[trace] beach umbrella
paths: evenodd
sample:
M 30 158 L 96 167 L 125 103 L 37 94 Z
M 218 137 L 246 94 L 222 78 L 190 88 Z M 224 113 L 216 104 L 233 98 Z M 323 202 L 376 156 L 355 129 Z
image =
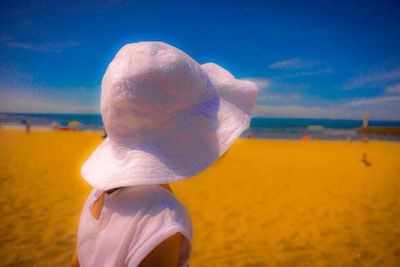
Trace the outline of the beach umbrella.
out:
M 69 122 L 68 126 L 72 129 L 75 130 L 81 130 L 83 125 L 78 121 L 74 120 L 74 121 Z
M 70 130 L 71 128 L 69 126 L 69 122 L 67 121 L 62 121 L 59 123 L 59 127 L 57 127 L 61 130 Z

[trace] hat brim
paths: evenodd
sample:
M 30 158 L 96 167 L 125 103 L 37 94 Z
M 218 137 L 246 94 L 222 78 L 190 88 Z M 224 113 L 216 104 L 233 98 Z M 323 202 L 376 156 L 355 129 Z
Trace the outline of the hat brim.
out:
M 134 144 L 128 142 L 124 143 L 116 143 L 107 138 L 98 146 L 81 168 L 81 173 L 84 179 L 93 187 L 100 190 L 107 190 L 118 187 L 148 184 L 159 184 L 175 182 L 194 176 L 204 170 L 225 153 L 242 132 L 249 127 L 252 109 L 257 95 L 257 88 L 254 83 L 236 79 L 228 72 L 216 64 L 209 63 L 201 65 L 203 70 L 207 73 L 211 84 L 216 90 L 218 94 L 210 99 L 179 113 L 173 118 L 156 129 L 146 133 L 142 142 Z

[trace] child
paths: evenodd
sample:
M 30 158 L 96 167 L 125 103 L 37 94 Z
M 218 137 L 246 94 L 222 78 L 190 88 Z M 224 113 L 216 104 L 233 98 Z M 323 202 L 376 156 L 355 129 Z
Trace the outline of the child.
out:
M 72 266 L 188 266 L 192 248 L 192 225 L 189 213 L 175 197 L 168 184 L 191 177 L 205 169 L 222 156 L 245 129 L 249 126 L 251 110 L 254 104 L 258 90 L 255 84 L 249 81 L 237 80 L 227 71 L 218 65 L 211 63 L 200 65 L 181 50 L 161 42 L 141 42 L 126 45 L 119 51 L 108 67 L 102 81 L 101 96 L 101 114 L 107 134 L 105 139 L 84 164 L 81 171 L 83 177 L 93 188 L 84 205 L 79 222 L 77 250 L 73 259 Z

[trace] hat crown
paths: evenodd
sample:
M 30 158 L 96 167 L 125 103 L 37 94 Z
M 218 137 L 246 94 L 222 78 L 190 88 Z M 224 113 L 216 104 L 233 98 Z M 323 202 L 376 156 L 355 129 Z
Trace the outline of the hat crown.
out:
M 140 140 L 140 136 L 147 130 L 151 130 L 157 128 L 183 110 L 215 94 L 207 74 L 192 58 L 182 51 L 170 45 L 160 42 L 142 42 L 126 45 L 121 48 L 108 67 L 102 81 L 101 98 L 101 112 L 105 128 L 110 138 L 115 140 L 130 139 Z
M 250 123 L 250 115 L 257 96 L 257 87 L 254 83 L 237 79 L 222 67 L 212 63 L 200 65 L 179 49 L 160 42 L 143 42 L 124 46 L 117 54 L 108 67 L 102 81 L 101 110 L 103 120 L 108 136 L 83 165 L 81 171 L 82 175 L 93 187 L 104 191 L 113 188 L 145 184 L 158 184 L 174 182 L 191 177 L 210 166 L 216 159 L 224 154 Z

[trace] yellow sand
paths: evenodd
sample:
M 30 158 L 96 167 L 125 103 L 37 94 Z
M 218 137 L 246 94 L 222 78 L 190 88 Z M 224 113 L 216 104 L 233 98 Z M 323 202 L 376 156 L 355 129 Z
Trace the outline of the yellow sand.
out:
M 324 142 L 270 141 L 241 139 L 237 141 L 225 157 L 199 176 L 171 185 L 178 198 L 182 201 L 191 213 L 194 226 L 194 243 L 191 267 L 208 266 L 400 266 L 400 143 L 373 141 L 368 143 L 354 142 Z M 33 132 L 28 135 L 22 131 L 0 130 L 0 230 L 0 266 L 67 266 L 73 251 L 80 208 L 90 188 L 79 176 L 79 167 L 90 152 L 101 140 L 100 133 L 54 132 Z M 367 154 L 367 160 L 373 164 L 369 167 L 361 162 L 363 152 Z

